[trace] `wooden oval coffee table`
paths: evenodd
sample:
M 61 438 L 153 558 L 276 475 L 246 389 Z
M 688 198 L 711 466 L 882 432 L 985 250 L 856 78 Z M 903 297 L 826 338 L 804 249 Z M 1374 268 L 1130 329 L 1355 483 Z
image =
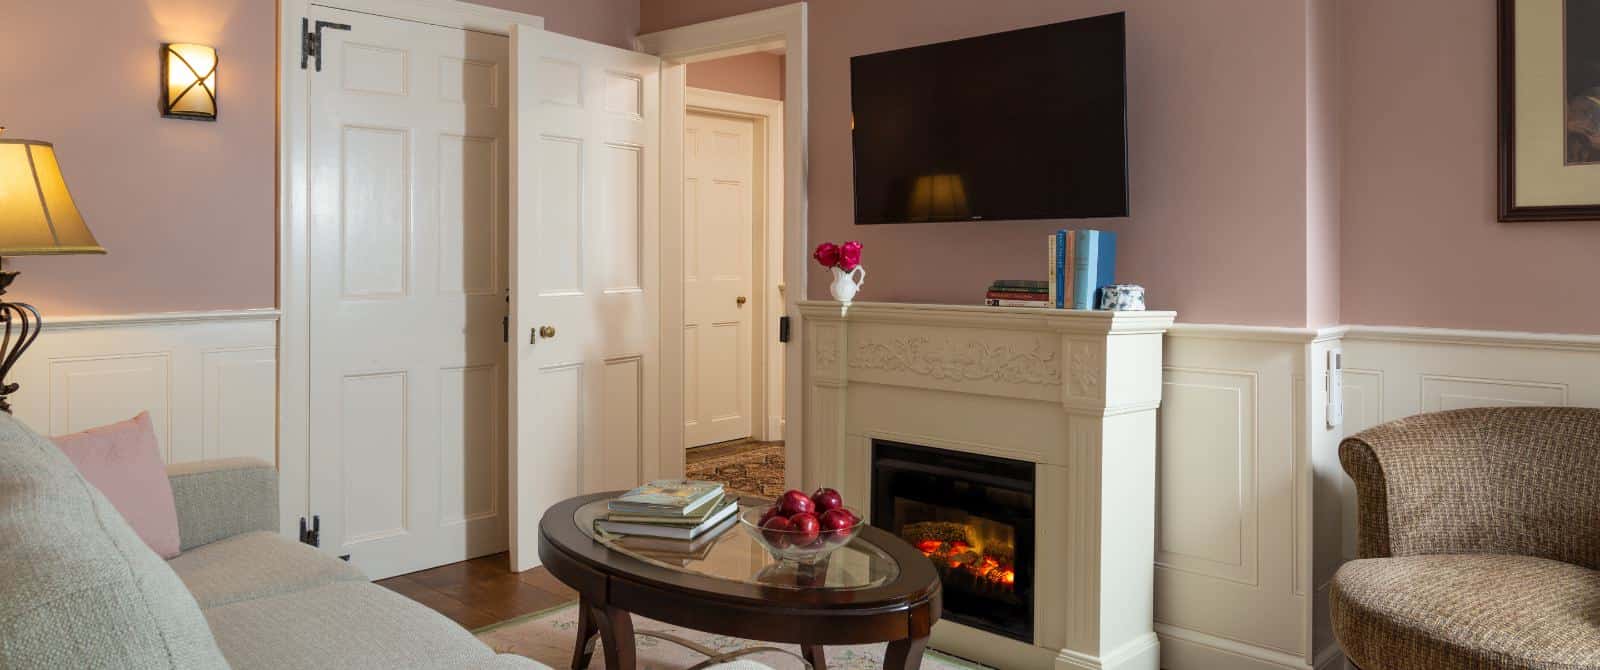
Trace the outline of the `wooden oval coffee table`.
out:
M 919 667 L 931 627 L 941 615 L 941 582 L 927 558 L 900 538 L 878 528 L 863 527 L 853 541 L 813 567 L 775 562 L 742 528 L 730 527 L 707 548 L 692 555 L 664 554 L 593 530 L 593 520 L 605 512 L 605 503 L 623 492 L 606 492 L 569 499 L 549 509 L 540 522 L 539 557 L 550 573 L 581 594 L 579 628 L 571 667 L 587 668 L 597 636 L 602 640 L 607 668 L 626 670 L 637 667 L 631 613 L 695 630 L 754 640 L 800 644 L 805 659 L 820 670 L 825 667 L 823 646 L 889 642 L 884 667 L 914 669 Z M 747 507 L 763 503 L 746 499 Z

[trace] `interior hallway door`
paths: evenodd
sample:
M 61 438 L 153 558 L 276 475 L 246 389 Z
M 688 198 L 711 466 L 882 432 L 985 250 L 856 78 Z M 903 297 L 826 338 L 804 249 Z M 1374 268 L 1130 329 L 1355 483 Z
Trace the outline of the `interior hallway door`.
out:
M 692 447 L 752 436 L 753 316 L 756 310 L 753 291 L 754 228 L 755 124 L 754 120 L 690 110 L 685 117 L 684 214 L 685 240 L 684 394 L 685 446 Z
M 508 518 L 505 478 L 506 354 L 501 322 L 507 311 L 508 37 L 313 6 L 310 18 L 350 25 L 350 30 L 325 29 L 321 72 L 310 72 L 310 475 L 312 512 L 321 517 L 323 549 L 350 556 L 371 578 L 382 578 L 506 549 Z

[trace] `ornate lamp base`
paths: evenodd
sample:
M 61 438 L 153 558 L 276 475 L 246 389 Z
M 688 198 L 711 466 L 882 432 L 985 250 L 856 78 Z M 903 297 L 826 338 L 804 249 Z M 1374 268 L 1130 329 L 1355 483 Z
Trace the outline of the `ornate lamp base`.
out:
M 11 369 L 38 336 L 42 320 L 38 311 L 33 307 L 25 303 L 0 301 L 0 322 L 3 326 L 3 337 L 0 341 L 0 410 L 10 414 L 12 410 L 8 397 L 20 387 L 17 383 L 6 381 Z M 15 271 L 0 272 L 0 296 L 4 295 L 6 290 L 20 273 Z

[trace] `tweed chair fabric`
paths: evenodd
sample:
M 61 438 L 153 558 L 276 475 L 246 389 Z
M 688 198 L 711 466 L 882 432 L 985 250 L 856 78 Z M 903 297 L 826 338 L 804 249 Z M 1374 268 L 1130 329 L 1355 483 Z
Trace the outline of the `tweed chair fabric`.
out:
M 1501 554 L 1415 556 L 1358 560 L 1344 564 L 1330 589 L 1333 628 L 1346 654 L 1364 670 L 1423 670 L 1487 668 L 1512 668 L 1532 670 L 1571 670 L 1600 668 L 1600 572 L 1542 558 Z
M 1600 410 L 1585 408 L 1470 408 L 1420 415 L 1371 428 L 1345 440 L 1340 447 L 1341 462 L 1356 484 L 1358 503 L 1358 551 L 1361 558 L 1434 554 L 1496 553 L 1536 556 L 1600 570 Z
M 1329 589 L 1334 632 L 1349 658 L 1365 670 L 1419 670 L 1439 668 L 1523 668 L 1531 670 L 1600 669 L 1600 522 L 1600 410 L 1579 408 L 1468 408 L 1420 415 L 1377 426 L 1344 440 L 1339 457 L 1357 489 L 1359 559 L 1342 566 Z

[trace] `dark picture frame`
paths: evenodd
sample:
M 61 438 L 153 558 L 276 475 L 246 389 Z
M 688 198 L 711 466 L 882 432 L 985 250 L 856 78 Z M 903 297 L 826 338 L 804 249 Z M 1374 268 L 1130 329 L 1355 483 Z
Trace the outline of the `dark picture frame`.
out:
M 1517 56 L 1516 29 L 1518 0 L 1498 0 L 1498 169 L 1499 177 L 1498 220 L 1503 222 L 1600 220 L 1600 191 L 1596 192 L 1594 201 L 1552 205 L 1518 205 L 1517 142 L 1518 137 L 1516 88 Z M 1552 119 L 1552 126 L 1538 131 L 1565 132 L 1564 120 Z M 1551 40 L 1565 40 L 1566 35 L 1550 35 Z

